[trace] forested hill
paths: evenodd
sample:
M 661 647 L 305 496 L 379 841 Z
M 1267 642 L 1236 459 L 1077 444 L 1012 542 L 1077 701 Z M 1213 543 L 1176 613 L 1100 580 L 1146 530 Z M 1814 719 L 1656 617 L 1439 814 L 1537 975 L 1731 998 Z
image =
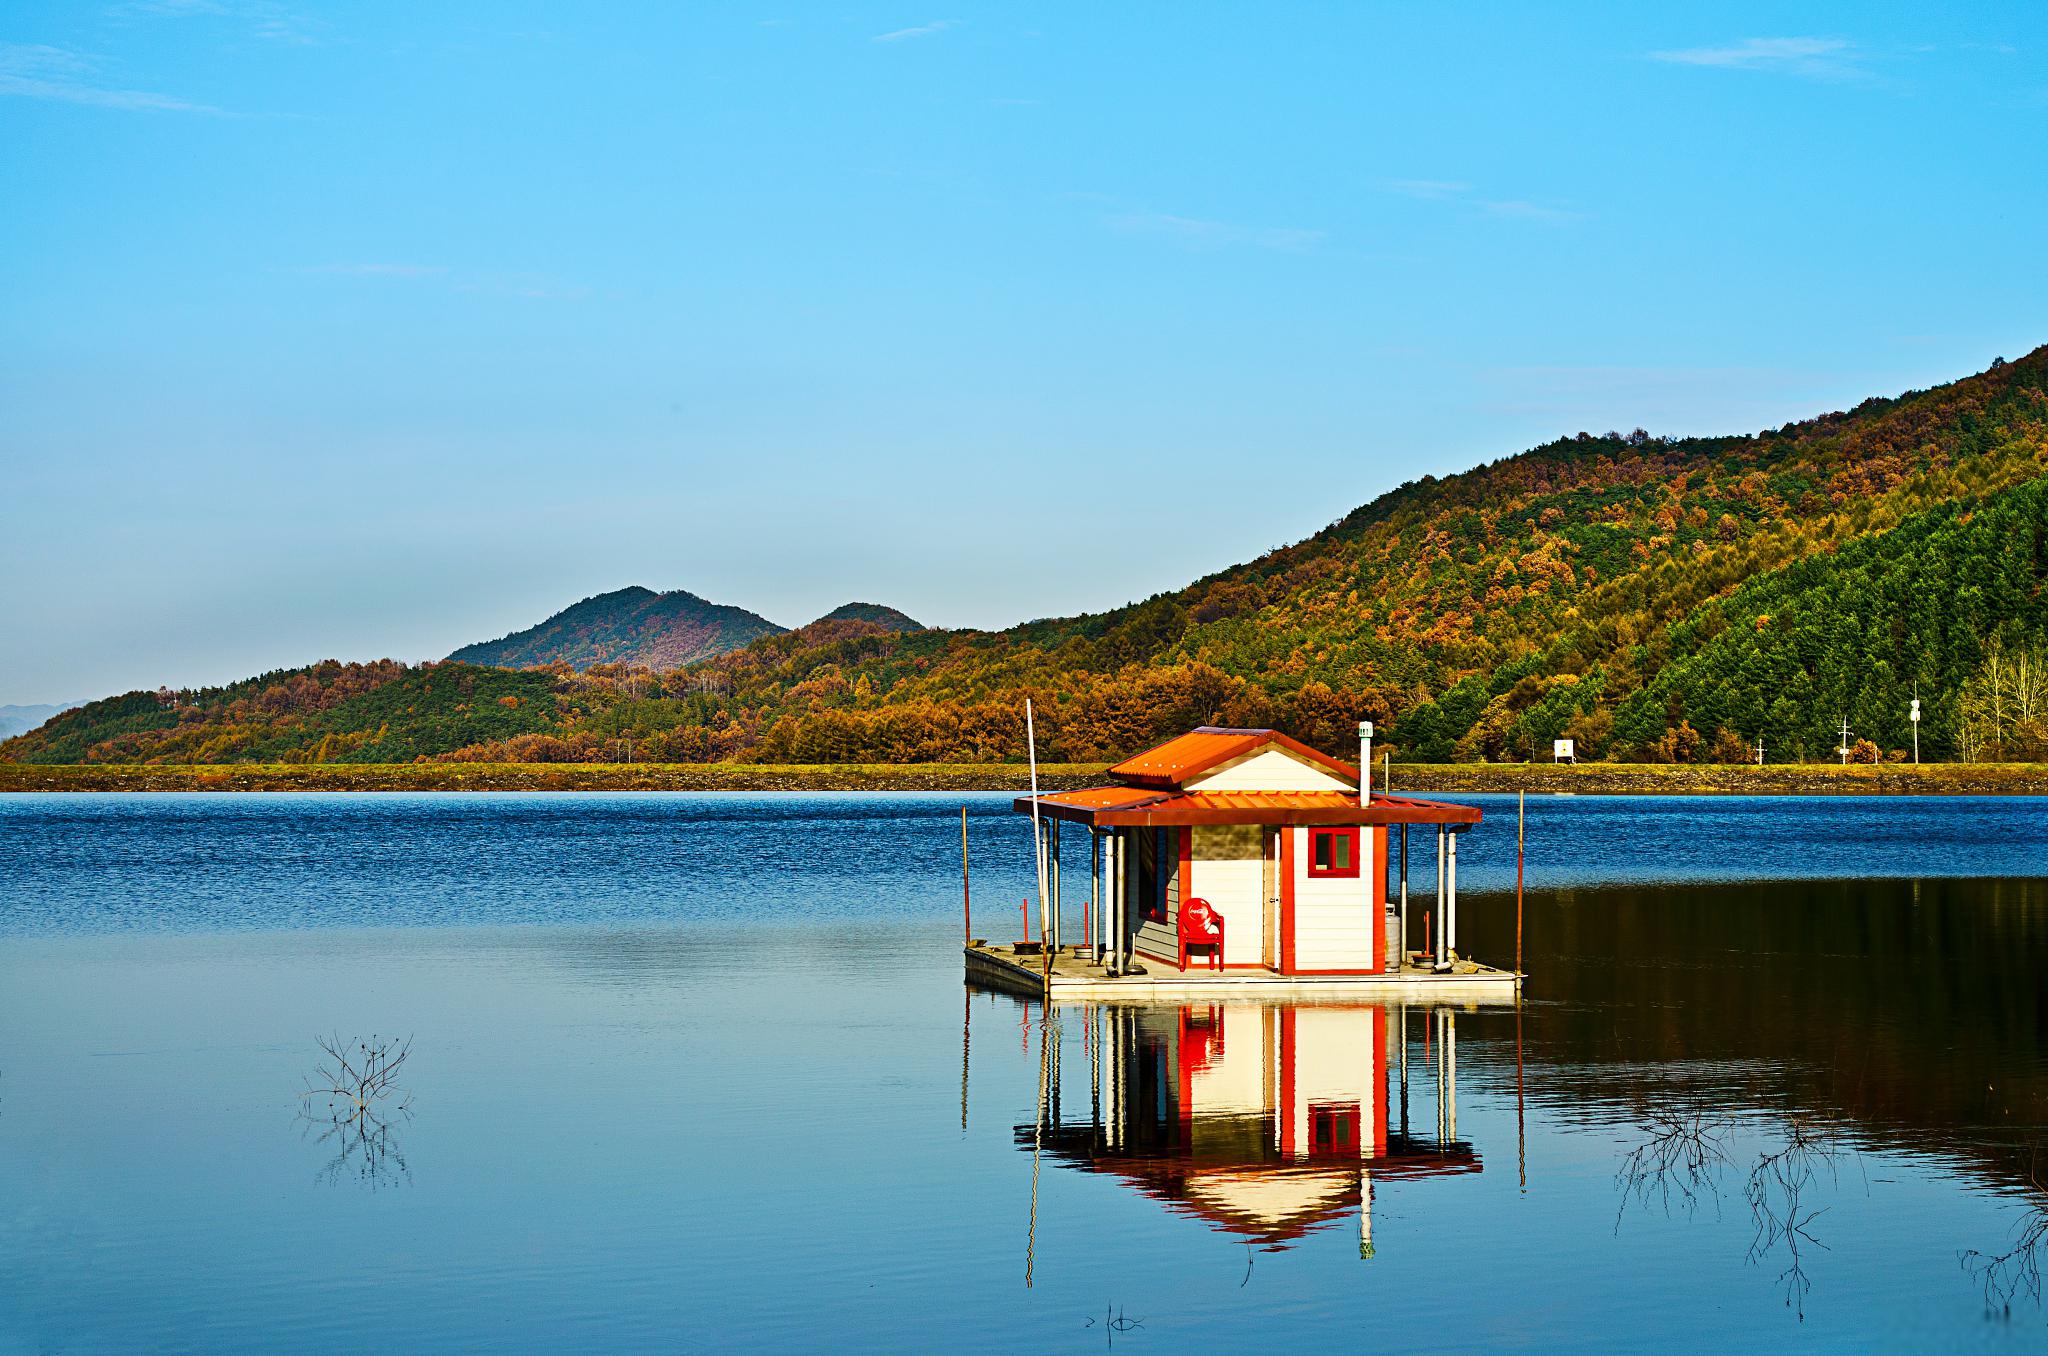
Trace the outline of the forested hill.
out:
M 924 629 L 921 624 L 899 610 L 885 605 L 860 602 L 851 602 L 834 609 L 818 620 L 824 622 L 857 621 L 874 623 L 892 631 L 914 631 Z
M 464 663 L 518 668 L 562 663 L 579 669 L 605 663 L 630 663 L 658 670 L 675 668 L 741 647 L 762 636 L 780 633 L 785 629 L 750 611 L 727 605 L 715 604 L 686 591 L 657 592 L 641 587 L 631 587 L 585 599 L 535 626 L 494 641 L 469 645 L 454 652 L 449 659 Z
M 863 617 L 823 620 L 663 674 L 610 666 L 513 674 L 467 667 L 325 666 L 204 693 L 137 695 L 91 705 L 0 747 L 0 756 L 32 761 L 442 757 L 804 761 L 975 761 L 1020 757 L 1022 696 L 1037 698 L 1041 757 L 1087 761 L 1118 757 L 1196 723 L 1275 724 L 1335 751 L 1350 747 L 1357 718 L 1378 720 L 1399 758 L 1524 758 L 1569 734 L 1587 757 L 1733 761 L 1762 739 L 1770 759 L 1828 756 L 1844 720 L 1873 757 L 1907 747 L 1909 701 L 1922 699 L 1924 756 L 2048 756 L 2048 481 L 2048 349 L 1960 381 L 1752 435 L 1689 439 L 1579 434 L 1450 478 L 1407 483 L 1300 543 L 1123 609 L 988 632 L 901 629 Z

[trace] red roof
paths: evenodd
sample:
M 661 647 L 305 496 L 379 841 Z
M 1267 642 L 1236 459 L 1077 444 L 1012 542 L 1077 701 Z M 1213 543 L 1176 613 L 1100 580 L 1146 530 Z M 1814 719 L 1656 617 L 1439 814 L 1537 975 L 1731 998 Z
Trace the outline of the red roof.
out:
M 1355 785 L 1359 777 L 1358 769 L 1273 729 L 1242 729 L 1205 726 L 1111 766 L 1110 775 L 1123 783 L 1166 789 L 1177 789 L 1196 776 L 1222 764 L 1255 752 L 1266 745 L 1276 745 Z
M 1176 792 L 1127 787 L 1101 787 L 1084 790 L 1041 794 L 1036 801 L 1040 814 L 1097 827 L 1226 824 L 1297 825 L 1382 825 L 1412 823 L 1477 824 L 1483 816 L 1477 807 L 1378 794 L 1363 806 L 1355 793 L 1283 791 Z M 1015 800 L 1014 809 L 1029 814 L 1034 802 L 1026 795 Z

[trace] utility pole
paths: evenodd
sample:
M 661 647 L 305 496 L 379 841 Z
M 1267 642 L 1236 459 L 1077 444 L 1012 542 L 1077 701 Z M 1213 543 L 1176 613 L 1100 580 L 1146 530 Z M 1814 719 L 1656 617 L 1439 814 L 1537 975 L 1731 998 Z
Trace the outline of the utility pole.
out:
M 1760 732 L 1754 748 L 1757 766 L 1762 767 L 1765 761 L 1765 753 L 1763 737 Z
M 1841 759 L 1841 765 L 1846 766 L 1847 757 L 1850 750 L 1849 741 L 1850 730 L 1844 715 L 1840 731 L 1840 745 L 1838 749 Z
M 1918 740 L 1918 728 L 1921 718 L 1920 702 L 1916 693 L 1911 703 L 1910 719 L 1912 725 L 1914 762 L 1916 766 L 1920 763 Z

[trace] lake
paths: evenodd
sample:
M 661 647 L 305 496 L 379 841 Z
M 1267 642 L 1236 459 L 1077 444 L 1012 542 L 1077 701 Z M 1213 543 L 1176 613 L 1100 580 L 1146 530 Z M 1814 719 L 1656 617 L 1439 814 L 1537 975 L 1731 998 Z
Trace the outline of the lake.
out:
M 2048 1230 L 2048 801 L 1542 798 L 1530 801 L 1526 997 L 1519 1009 L 1356 1005 L 1055 1008 L 962 987 L 958 808 L 969 805 L 977 931 L 1008 928 L 1029 885 L 1029 829 L 1001 796 L 583 795 L 0 796 L 0 1350 L 719 1349 L 1246 1350 L 1293 1342 L 1399 1352 L 1474 1349 L 2036 1351 L 2048 1349 L 2038 1270 Z M 1513 801 L 1475 796 L 1489 816 L 1461 850 L 1461 941 L 1480 960 L 1513 959 Z M 316 1037 L 412 1041 L 379 1120 L 343 1125 L 300 1091 L 324 1059 Z

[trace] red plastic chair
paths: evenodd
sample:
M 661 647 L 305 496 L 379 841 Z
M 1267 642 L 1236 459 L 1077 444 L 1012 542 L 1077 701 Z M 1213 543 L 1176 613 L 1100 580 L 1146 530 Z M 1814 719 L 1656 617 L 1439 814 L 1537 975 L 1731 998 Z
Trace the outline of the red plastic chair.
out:
M 1208 949 L 1211 969 L 1220 971 L 1223 967 L 1224 920 L 1204 898 L 1188 899 L 1179 913 L 1179 969 L 1188 970 L 1191 951 L 1204 948 Z

